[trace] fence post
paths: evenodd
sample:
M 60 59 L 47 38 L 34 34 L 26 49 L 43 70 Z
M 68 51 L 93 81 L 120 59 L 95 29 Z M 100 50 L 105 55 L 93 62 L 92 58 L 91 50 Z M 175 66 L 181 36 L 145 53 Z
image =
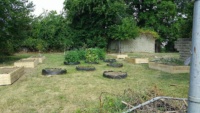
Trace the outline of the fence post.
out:
M 190 81 L 189 94 L 188 98 L 189 102 L 188 109 L 187 113 L 200 113 L 200 0 L 195 0 L 194 6 L 193 23 L 192 40 L 192 59 L 190 71 Z

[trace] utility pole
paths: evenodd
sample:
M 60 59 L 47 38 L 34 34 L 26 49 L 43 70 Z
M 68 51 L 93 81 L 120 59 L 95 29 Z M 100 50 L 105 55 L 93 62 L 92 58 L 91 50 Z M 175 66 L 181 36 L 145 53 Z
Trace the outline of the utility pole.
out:
M 188 100 L 189 106 L 188 104 L 188 109 L 187 113 L 200 113 L 200 0 L 195 0 L 194 6 L 193 21 L 192 41 L 192 47 L 191 52 L 192 50 L 192 56 L 190 70 L 190 80 L 189 95 Z

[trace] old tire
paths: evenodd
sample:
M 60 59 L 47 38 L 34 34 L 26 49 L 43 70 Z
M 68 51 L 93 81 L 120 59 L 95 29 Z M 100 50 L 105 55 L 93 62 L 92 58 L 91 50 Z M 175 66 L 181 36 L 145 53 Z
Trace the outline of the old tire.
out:
M 79 62 L 66 62 L 65 60 L 64 64 L 67 65 L 77 65 L 81 63 Z
M 108 64 L 107 65 L 107 66 L 114 67 L 123 67 L 123 64 L 121 63 L 110 63 Z
M 115 71 L 104 71 L 103 74 L 104 77 L 114 79 L 122 79 L 127 77 L 127 73 L 125 72 L 117 71 L 119 72 Z
M 76 66 L 76 70 L 81 71 L 92 71 L 96 70 L 96 68 L 92 66 Z
M 57 75 L 66 74 L 67 72 L 67 70 L 66 69 L 56 68 L 46 68 L 42 70 L 42 75 Z
M 112 63 L 117 61 L 115 60 L 117 59 L 105 59 L 104 62 Z
M 99 62 L 91 62 L 85 61 L 85 63 L 90 64 L 99 64 Z

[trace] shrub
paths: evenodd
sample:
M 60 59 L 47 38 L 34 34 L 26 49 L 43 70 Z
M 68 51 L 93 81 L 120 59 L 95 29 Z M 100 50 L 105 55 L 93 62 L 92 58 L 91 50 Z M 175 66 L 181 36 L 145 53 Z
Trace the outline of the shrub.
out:
M 80 60 L 79 55 L 77 51 L 71 51 L 67 52 L 67 54 L 65 56 L 65 61 L 70 62 L 79 62 Z
M 99 59 L 104 60 L 106 55 L 105 50 L 104 49 L 96 48 L 95 49 L 98 55 Z
M 77 51 L 78 55 L 80 59 L 81 60 L 85 60 L 85 56 L 86 52 L 84 49 L 81 49 Z
M 92 62 L 98 63 L 99 62 L 99 58 L 97 50 L 93 48 L 88 49 L 86 50 L 85 59 L 86 57 L 85 61 L 89 63 L 94 63 Z

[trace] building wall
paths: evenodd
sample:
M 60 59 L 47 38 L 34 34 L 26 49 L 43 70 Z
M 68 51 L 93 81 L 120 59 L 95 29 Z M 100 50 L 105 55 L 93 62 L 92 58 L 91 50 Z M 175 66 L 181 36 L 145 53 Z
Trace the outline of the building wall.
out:
M 150 35 L 145 35 L 144 34 L 140 35 L 139 37 L 137 37 L 134 39 L 125 40 L 120 42 L 121 44 L 121 51 L 122 53 L 129 52 L 145 52 L 154 53 L 155 51 L 155 38 L 154 38 Z M 112 41 L 109 47 L 109 50 L 113 52 L 117 52 L 119 49 L 119 42 L 117 41 Z

